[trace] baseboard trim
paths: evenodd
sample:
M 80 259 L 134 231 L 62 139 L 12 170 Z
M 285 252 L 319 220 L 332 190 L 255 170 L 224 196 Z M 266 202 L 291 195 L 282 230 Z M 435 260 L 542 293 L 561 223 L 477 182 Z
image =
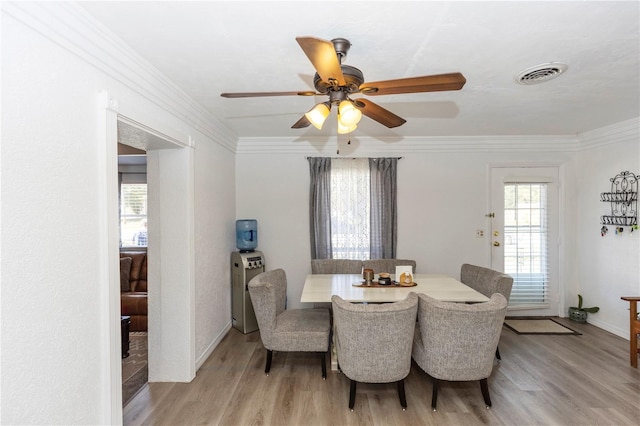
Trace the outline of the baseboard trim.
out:
M 609 332 L 622 338 L 629 340 L 630 339 L 629 330 L 614 326 L 608 323 L 601 321 L 592 319 L 590 316 L 587 320 L 588 323 Z
M 219 334 L 216 337 L 209 345 L 205 351 L 200 355 L 196 361 L 196 373 L 200 368 L 213 352 L 222 340 L 227 334 L 231 328 L 232 324 L 230 320 L 223 328 Z

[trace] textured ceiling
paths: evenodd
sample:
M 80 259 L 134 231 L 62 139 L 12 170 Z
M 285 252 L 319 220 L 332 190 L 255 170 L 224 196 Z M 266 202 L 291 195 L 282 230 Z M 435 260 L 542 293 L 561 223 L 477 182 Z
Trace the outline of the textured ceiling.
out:
M 442 2 L 357 2 L 353 1 L 293 2 L 202 1 L 198 2 L 80 2 L 82 6 L 240 137 L 278 137 L 289 138 L 336 135 L 335 112 L 323 129 L 290 129 L 303 113 L 326 97 L 275 97 L 228 99 L 220 97 L 221 92 L 292 91 L 313 90 L 313 67 L 295 40 L 295 36 L 312 36 L 328 40 L 342 36 L 353 44 L 344 63 L 361 69 L 367 82 L 461 71 L 468 81 L 461 91 L 379 96 L 367 98 L 407 120 L 404 125 L 390 130 L 365 116 L 355 133 L 364 136 L 386 138 L 420 136 L 507 135 L 573 135 L 640 116 L 640 76 L 639 1 Z M 565 62 L 570 68 L 557 78 L 542 84 L 525 86 L 514 83 L 514 76 L 523 69 L 547 62 Z

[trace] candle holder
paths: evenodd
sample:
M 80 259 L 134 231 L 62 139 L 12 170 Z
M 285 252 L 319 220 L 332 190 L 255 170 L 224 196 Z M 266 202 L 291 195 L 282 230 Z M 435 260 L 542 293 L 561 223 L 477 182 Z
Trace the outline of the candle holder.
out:
M 363 272 L 363 277 L 365 281 L 365 285 L 371 285 L 374 277 L 374 273 L 373 269 L 364 269 Z

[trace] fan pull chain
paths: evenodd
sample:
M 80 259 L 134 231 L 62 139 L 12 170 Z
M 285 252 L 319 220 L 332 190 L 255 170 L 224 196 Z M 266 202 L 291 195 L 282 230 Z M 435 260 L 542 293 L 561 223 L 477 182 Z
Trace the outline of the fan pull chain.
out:
M 350 136 L 351 136 L 351 132 L 349 132 L 347 145 L 351 145 L 351 141 Z M 340 154 L 339 145 L 339 138 L 338 141 L 338 147 L 336 153 L 338 155 Z

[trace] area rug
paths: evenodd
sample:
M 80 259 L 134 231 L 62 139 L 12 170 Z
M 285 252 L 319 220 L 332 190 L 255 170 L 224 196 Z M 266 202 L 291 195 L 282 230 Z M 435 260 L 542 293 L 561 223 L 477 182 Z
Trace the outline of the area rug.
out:
M 581 333 L 571 329 L 550 318 L 533 318 L 529 319 L 517 318 L 506 318 L 504 324 L 505 326 L 518 334 L 556 335 L 581 335 Z
M 122 359 L 122 394 L 123 404 L 126 404 L 148 380 L 147 338 L 147 332 L 131 332 L 129 335 L 129 357 Z

